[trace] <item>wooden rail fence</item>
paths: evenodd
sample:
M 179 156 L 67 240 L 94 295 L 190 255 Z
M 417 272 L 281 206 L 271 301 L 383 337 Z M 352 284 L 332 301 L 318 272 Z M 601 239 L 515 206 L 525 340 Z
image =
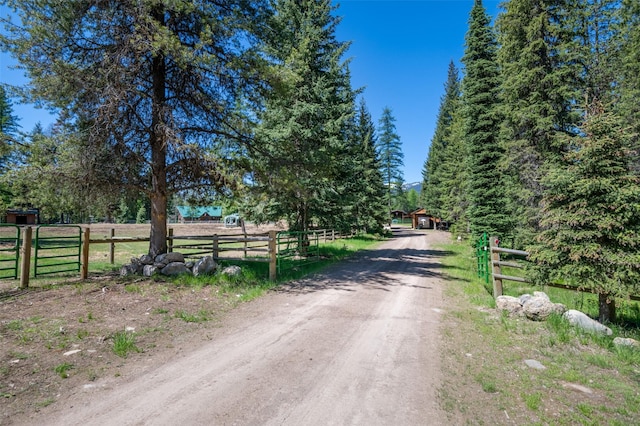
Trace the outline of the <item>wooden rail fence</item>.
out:
M 277 277 L 278 263 L 278 231 L 271 231 L 261 234 L 246 234 L 220 235 L 216 234 L 203 236 L 191 235 L 174 235 L 174 228 L 169 228 L 167 238 L 168 251 L 180 250 L 188 258 L 195 258 L 210 254 L 215 260 L 269 262 L 269 279 L 274 281 Z M 79 267 L 80 279 L 88 279 L 89 265 L 90 244 L 109 244 L 109 260 L 111 264 L 115 264 L 115 257 L 116 243 L 150 242 L 149 237 L 119 237 L 115 235 L 115 229 L 111 229 L 107 238 L 92 239 L 89 227 L 82 227 L 81 237 L 78 241 L 80 254 Z M 18 241 L 20 264 L 20 288 L 27 288 L 29 284 L 32 259 L 33 239 L 33 227 L 27 226 L 23 228 L 21 241 Z M 317 240 L 325 242 L 352 237 L 354 233 L 340 233 L 334 230 L 323 229 L 311 231 L 317 236 Z
M 501 253 L 519 256 L 526 259 L 530 254 L 526 251 L 504 248 L 499 246 L 499 239 L 496 237 L 489 237 L 489 250 L 491 254 L 491 274 L 493 278 L 493 294 L 494 298 L 503 295 L 503 281 L 511 281 L 525 283 L 532 283 L 525 278 L 517 276 L 502 274 L 502 267 L 508 267 L 518 269 L 523 269 L 524 267 L 520 262 L 501 261 Z M 557 283 L 546 283 L 546 287 L 551 287 L 564 289 L 572 291 L 596 293 L 590 289 L 581 288 L 569 285 Z M 640 301 L 640 296 L 633 295 L 629 297 L 631 300 Z

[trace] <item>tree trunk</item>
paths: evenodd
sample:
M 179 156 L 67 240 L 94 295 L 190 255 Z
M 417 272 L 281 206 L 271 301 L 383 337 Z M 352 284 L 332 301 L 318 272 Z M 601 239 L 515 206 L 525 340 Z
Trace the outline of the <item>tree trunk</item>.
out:
M 614 298 L 607 294 L 598 294 L 599 302 L 599 321 L 604 324 L 609 323 L 615 321 L 616 317 L 616 311 L 615 302 Z
M 151 222 L 149 255 L 154 257 L 167 251 L 167 202 L 168 198 L 167 183 L 167 167 L 166 163 L 167 151 L 167 139 L 165 125 L 164 109 L 166 101 L 166 69 L 165 60 L 162 55 L 158 55 L 153 58 L 152 65 L 153 90 L 152 97 L 152 119 L 150 133 L 152 186 L 150 195 L 151 207 Z M 154 13 L 154 17 L 159 23 L 164 24 L 164 14 L 160 6 Z

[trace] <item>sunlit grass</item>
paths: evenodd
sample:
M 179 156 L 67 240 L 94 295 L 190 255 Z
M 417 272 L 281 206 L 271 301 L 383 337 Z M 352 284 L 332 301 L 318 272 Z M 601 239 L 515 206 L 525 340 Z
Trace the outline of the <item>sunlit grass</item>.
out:
M 640 380 L 640 349 L 613 345 L 613 336 L 638 337 L 638 308 L 635 301 L 620 301 L 618 305 L 620 324 L 610 325 L 615 335 L 609 336 L 587 333 L 570 325 L 561 315 L 552 315 L 546 322 L 536 322 L 507 316 L 491 310 L 494 306 L 491 286 L 476 277 L 475 260 L 470 245 L 463 243 L 451 243 L 440 246 L 451 255 L 442 259 L 448 279 L 446 289 L 448 295 L 456 300 L 456 310 L 450 314 L 457 321 L 454 332 L 463 334 L 473 341 L 466 350 L 470 352 L 469 356 L 458 360 L 456 371 L 465 377 L 461 380 L 474 384 L 484 392 L 495 391 L 495 405 L 510 412 L 533 412 L 538 419 L 532 424 L 640 424 L 640 395 L 637 391 Z M 593 295 L 552 288 L 543 288 L 504 281 L 505 294 L 516 296 L 535 291 L 545 291 L 554 302 L 561 302 L 571 309 L 578 309 L 592 315 L 597 313 L 597 298 Z M 566 383 L 579 385 L 592 390 L 601 403 L 598 407 L 586 402 L 575 405 L 576 391 L 561 385 Z M 536 359 L 547 368 L 541 370 L 524 371 L 523 359 Z M 457 399 L 460 411 L 469 410 L 476 402 Z

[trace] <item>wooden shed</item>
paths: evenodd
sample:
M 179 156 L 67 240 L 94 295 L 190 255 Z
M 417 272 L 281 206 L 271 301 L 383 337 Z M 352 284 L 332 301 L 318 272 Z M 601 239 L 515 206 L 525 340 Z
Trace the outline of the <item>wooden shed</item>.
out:
M 435 229 L 437 225 L 440 221 L 440 219 L 428 214 L 424 208 L 420 208 L 410 213 L 412 221 L 412 228 L 417 229 Z
M 8 209 L 6 212 L 6 223 L 20 225 L 36 225 L 39 221 L 39 213 L 38 209 Z

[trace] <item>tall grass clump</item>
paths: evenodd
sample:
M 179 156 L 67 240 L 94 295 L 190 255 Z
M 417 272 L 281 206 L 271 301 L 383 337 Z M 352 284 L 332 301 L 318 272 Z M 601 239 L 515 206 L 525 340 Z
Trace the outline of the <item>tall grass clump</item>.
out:
M 117 355 L 123 358 L 126 358 L 130 352 L 141 352 L 141 350 L 136 346 L 135 341 L 135 334 L 125 331 L 120 332 L 116 332 L 113 336 L 113 352 Z

